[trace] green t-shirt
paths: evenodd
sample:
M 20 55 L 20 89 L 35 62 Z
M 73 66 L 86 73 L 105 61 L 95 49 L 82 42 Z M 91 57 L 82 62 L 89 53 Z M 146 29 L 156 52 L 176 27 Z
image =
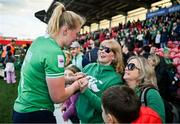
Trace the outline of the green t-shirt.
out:
M 41 110 L 45 110 L 54 111 L 54 105 L 50 97 L 46 80 L 46 78 L 56 78 L 64 76 L 64 68 L 65 58 L 64 54 L 62 50 L 55 41 L 48 36 L 44 36 L 36 39 L 32 44 L 27 53 L 22 66 L 21 71 L 21 75 L 19 84 L 18 89 L 18 96 L 16 100 L 15 99 L 14 109 L 15 111 L 24 113 L 29 112 L 31 112 Z

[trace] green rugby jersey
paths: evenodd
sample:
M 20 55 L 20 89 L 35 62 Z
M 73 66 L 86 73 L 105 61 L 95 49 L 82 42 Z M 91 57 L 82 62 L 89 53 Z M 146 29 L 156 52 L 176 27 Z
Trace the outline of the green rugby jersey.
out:
M 15 111 L 24 113 L 27 112 L 31 112 L 41 110 L 47 110 L 54 111 L 54 104 L 51 99 L 49 93 L 47 85 L 46 78 L 55 78 L 59 77 L 64 76 L 64 68 L 65 58 L 64 54 L 62 50 L 55 41 L 48 36 L 44 36 L 37 38 L 32 44 L 29 49 L 24 60 L 21 70 L 21 75 L 19 84 L 18 89 L 18 96 L 16 100 L 15 99 L 14 109 Z

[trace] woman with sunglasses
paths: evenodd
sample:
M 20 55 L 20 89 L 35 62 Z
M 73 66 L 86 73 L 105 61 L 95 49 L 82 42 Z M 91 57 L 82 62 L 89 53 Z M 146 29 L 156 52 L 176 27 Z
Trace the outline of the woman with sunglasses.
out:
M 148 87 L 152 87 L 156 88 L 156 89 L 151 89 L 147 91 L 146 98 L 147 106 L 151 108 L 159 114 L 163 122 L 165 122 L 165 110 L 163 101 L 158 91 L 157 91 L 156 76 L 154 70 L 145 58 L 136 56 L 133 56 L 128 59 L 127 64 L 125 68 L 125 73 L 123 77 L 123 78 L 126 82 L 127 85 L 134 90 L 139 97 L 144 88 Z
M 122 54 L 122 50 L 118 42 L 114 40 L 106 40 L 101 43 L 101 44 L 98 51 L 98 62 L 89 64 L 88 65 L 84 67 L 83 71 L 87 76 L 84 78 L 78 80 L 80 85 L 81 93 L 78 100 L 77 101 L 76 106 L 79 119 L 80 117 L 80 122 L 85 123 L 103 123 L 102 115 L 101 102 L 101 98 L 103 91 L 104 91 L 108 88 L 115 85 L 122 85 L 123 83 L 121 76 L 124 68 L 123 63 Z M 88 82 L 88 86 L 83 86 Z

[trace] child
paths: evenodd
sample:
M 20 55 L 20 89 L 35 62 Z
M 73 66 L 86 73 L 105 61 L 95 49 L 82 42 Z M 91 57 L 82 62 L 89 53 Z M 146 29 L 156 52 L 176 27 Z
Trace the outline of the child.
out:
M 103 93 L 102 100 L 102 116 L 105 123 L 134 123 L 132 124 L 139 123 L 160 123 L 162 122 L 158 114 L 150 108 L 145 106 L 141 106 L 140 100 L 139 99 L 136 95 L 134 91 L 130 88 L 126 86 L 114 86 L 109 88 Z
M 5 70 L 6 74 L 6 80 L 8 84 L 11 83 L 15 83 L 16 82 L 15 77 L 15 71 L 14 64 L 15 60 L 14 56 L 13 56 L 11 51 L 9 50 L 11 49 L 10 46 L 7 46 L 6 50 L 7 49 L 6 59 L 5 57 L 4 63 L 6 64 Z
M 63 118 L 65 122 L 66 121 L 69 119 L 73 122 L 71 123 L 79 123 L 79 117 L 78 119 L 76 112 L 77 114 L 76 110 L 75 105 L 79 95 L 79 93 L 77 92 L 64 102 L 64 103 L 61 110 L 62 110 L 63 114 Z M 76 75 L 74 74 L 81 71 L 80 70 L 77 66 L 73 65 L 70 65 L 66 67 L 65 70 L 65 78 L 71 78 Z M 68 87 L 68 84 L 67 85 Z

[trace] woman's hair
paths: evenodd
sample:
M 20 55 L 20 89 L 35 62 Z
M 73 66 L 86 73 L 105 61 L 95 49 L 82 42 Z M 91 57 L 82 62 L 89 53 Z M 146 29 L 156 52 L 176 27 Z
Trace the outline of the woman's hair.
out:
M 154 54 L 150 54 L 148 57 L 148 59 L 152 60 L 153 61 L 153 65 L 151 65 L 155 67 L 160 63 L 160 59 L 159 56 Z
M 131 60 L 136 59 L 140 66 L 139 74 L 139 78 L 138 79 L 140 82 L 139 86 L 142 87 L 149 85 L 152 85 L 156 87 L 157 89 L 157 82 L 155 72 L 154 70 L 148 62 L 148 60 L 141 56 L 133 56 L 129 58 L 127 62 L 129 62 Z
M 122 49 L 120 45 L 116 40 L 110 39 L 111 40 L 106 40 L 101 43 L 101 45 L 104 44 L 108 44 L 108 45 L 111 49 L 115 55 L 115 58 L 113 62 L 112 63 L 113 67 L 115 68 L 117 72 L 122 73 L 123 73 L 124 69 L 124 64 L 123 60 Z
M 70 50 L 63 50 L 64 53 L 66 58 L 66 62 L 65 66 L 68 66 L 71 62 L 72 56 L 70 52 L 68 51 Z M 69 62 L 67 64 L 67 58 L 69 58 Z
M 68 26 L 69 29 L 76 29 L 79 25 L 81 26 L 85 23 L 85 19 L 79 15 L 71 11 L 66 11 L 66 10 L 63 4 L 59 2 L 56 2 L 55 5 L 56 6 L 54 10 L 48 23 L 47 32 L 50 36 L 54 35 L 59 32 L 60 28 L 65 25 Z
M 72 64 L 68 66 L 64 69 L 67 70 L 69 70 L 73 72 L 74 74 L 78 72 L 82 72 L 81 71 L 76 65 L 72 65 Z
M 64 52 L 63 50 L 64 54 L 68 55 L 70 58 L 72 56 L 70 52 L 68 51 L 70 50 L 64 50 Z
M 102 99 L 102 104 L 106 114 L 108 114 L 108 113 L 114 116 L 119 123 L 130 123 L 136 119 L 138 118 L 141 104 L 138 97 L 132 89 L 126 86 L 113 86 L 107 89 L 107 90 L 103 92 Z

